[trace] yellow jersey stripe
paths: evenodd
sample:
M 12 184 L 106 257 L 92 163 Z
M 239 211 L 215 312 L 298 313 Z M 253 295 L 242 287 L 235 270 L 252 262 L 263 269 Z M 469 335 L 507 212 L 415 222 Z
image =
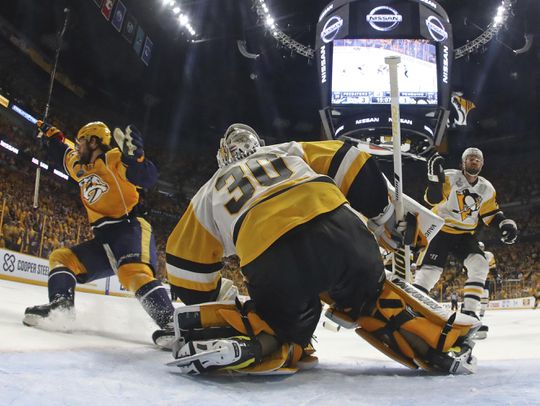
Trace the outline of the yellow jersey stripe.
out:
M 206 229 L 202 225 L 195 214 L 192 203 L 190 203 L 180 221 L 176 226 L 167 241 L 166 252 L 174 256 L 190 261 L 202 264 L 214 264 L 220 262 L 223 255 L 223 248 L 220 242 Z
M 173 266 L 167 263 L 167 277 L 170 283 L 176 286 L 188 289 L 200 291 L 211 291 L 216 289 L 221 277 L 221 272 L 219 271 L 208 274 L 201 274 L 184 270 Z
M 240 265 L 243 266 L 254 260 L 282 235 L 299 225 L 304 223 L 323 213 L 331 211 L 348 201 L 334 184 L 314 181 L 299 185 L 283 193 L 277 195 L 255 206 L 247 213 L 240 226 L 236 242 L 237 254 L 240 258 Z

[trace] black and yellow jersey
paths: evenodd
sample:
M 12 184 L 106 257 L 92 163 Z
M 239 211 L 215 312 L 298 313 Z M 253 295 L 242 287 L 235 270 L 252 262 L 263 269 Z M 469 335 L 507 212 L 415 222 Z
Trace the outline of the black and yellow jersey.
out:
M 238 255 L 241 267 L 250 263 L 288 231 L 322 214 L 348 203 L 366 217 L 373 217 L 381 213 L 388 203 L 388 193 L 385 181 L 374 159 L 368 154 L 357 149 L 350 144 L 339 141 L 322 141 L 318 142 L 296 142 L 260 147 L 253 155 L 219 169 L 213 176 L 194 196 L 184 214 L 169 237 L 167 244 L 167 261 L 168 277 L 171 284 L 184 289 L 207 292 L 217 289 L 220 278 L 221 258 L 225 256 Z
M 480 218 L 488 226 L 496 214 L 500 212 L 499 206 L 496 200 L 496 191 L 490 182 L 483 177 L 479 176 L 475 184 L 471 185 L 466 178 L 462 171 L 452 169 L 450 170 L 445 170 L 445 179 L 442 189 L 442 200 L 439 202 L 430 202 L 427 192 L 424 197 L 425 201 L 433 207 L 432 211 L 444 219 L 445 223 L 441 231 L 448 233 L 455 234 L 474 233 L 478 225 Z
M 63 163 L 64 169 L 69 176 L 78 183 L 82 202 L 86 210 L 91 226 L 95 228 L 122 221 L 129 216 L 139 201 L 139 193 L 138 188 L 152 186 L 157 179 L 157 171 L 152 162 L 146 159 L 139 162 L 133 159 L 126 158 L 118 148 L 113 148 L 102 154 L 92 163 L 83 165 L 79 161 L 79 155 L 71 142 L 63 142 L 51 139 L 50 144 L 53 158 Z

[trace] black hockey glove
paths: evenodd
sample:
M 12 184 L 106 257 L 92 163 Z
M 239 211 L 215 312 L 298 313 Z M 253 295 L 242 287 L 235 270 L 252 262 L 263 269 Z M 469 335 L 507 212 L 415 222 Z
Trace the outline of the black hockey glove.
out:
M 48 138 L 55 138 L 61 141 L 63 141 L 65 137 L 63 133 L 57 128 L 49 124 L 44 122 L 41 120 L 37 120 L 36 125 L 38 129 L 39 133 L 38 136 L 44 136 Z
M 445 178 L 444 169 L 444 158 L 435 151 L 427 160 L 427 172 L 428 180 L 434 182 L 444 183 Z
M 113 136 L 117 144 L 125 157 L 129 159 L 133 159 L 141 163 L 144 159 L 143 139 L 142 135 L 138 129 L 133 125 L 128 125 L 124 131 L 120 130 L 119 128 L 115 128 L 113 132 Z
M 506 244 L 512 244 L 516 241 L 518 232 L 517 226 L 514 220 L 508 219 L 502 220 L 499 225 L 499 228 L 501 232 L 501 241 Z

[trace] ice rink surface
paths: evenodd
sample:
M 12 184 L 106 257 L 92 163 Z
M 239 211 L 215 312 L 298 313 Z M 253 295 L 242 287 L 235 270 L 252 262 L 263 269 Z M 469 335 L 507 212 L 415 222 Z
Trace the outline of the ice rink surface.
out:
M 177 405 L 181 406 L 210 405 L 437 405 L 540 405 L 540 310 L 518 310 L 488 311 L 484 320 L 490 327 L 489 339 L 477 342 L 474 352 L 478 359 L 478 373 L 467 376 L 448 376 L 410 370 L 385 357 L 351 331 L 332 332 L 321 327 L 317 328 L 315 345 L 320 362 L 318 368 L 286 377 L 217 376 L 189 377 L 178 374 L 164 364 L 172 359 L 171 354 L 153 348 L 150 337 L 155 327 L 136 300 L 81 293 L 76 296 L 77 320 L 65 332 L 42 330 L 23 326 L 21 322 L 25 307 L 47 302 L 46 288 L 0 280 L 0 405 L 131 405 Z

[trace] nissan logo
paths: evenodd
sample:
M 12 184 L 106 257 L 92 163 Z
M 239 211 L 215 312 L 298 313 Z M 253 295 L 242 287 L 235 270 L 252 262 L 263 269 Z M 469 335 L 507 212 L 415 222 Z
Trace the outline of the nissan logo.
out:
M 397 25 L 403 21 L 403 17 L 394 9 L 390 7 L 386 6 L 380 6 L 371 10 L 369 14 L 366 16 L 366 20 L 371 26 L 373 28 L 379 31 L 388 31 L 392 30 L 397 27 Z
M 343 19 L 338 16 L 334 16 L 329 18 L 325 24 L 321 32 L 321 38 L 324 43 L 328 43 L 332 41 L 336 36 L 340 29 L 343 25 Z
M 433 39 L 438 42 L 444 41 L 448 38 L 448 34 L 444 27 L 442 23 L 438 18 L 434 16 L 429 16 L 425 22 L 428 30 Z

